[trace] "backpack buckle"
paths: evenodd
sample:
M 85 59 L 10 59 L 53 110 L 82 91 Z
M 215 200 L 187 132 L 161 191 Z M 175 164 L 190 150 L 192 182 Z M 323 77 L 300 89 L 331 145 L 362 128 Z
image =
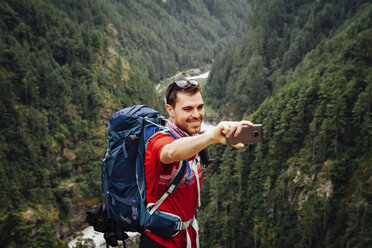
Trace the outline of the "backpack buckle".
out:
M 109 153 L 110 152 L 110 148 L 108 148 L 105 153 L 103 161 L 104 162 L 111 157 Z

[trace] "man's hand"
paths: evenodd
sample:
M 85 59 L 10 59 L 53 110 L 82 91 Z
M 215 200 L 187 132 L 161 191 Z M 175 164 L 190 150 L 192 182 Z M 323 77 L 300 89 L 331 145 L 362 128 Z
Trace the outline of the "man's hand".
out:
M 241 121 L 224 121 L 219 123 L 215 129 L 211 132 L 212 138 L 217 142 L 215 143 L 227 144 L 225 139 L 233 135 L 236 137 L 241 133 L 243 126 L 253 126 L 253 123 L 249 121 L 243 120 Z M 239 143 L 232 146 L 238 149 L 243 148 L 244 144 L 243 143 Z

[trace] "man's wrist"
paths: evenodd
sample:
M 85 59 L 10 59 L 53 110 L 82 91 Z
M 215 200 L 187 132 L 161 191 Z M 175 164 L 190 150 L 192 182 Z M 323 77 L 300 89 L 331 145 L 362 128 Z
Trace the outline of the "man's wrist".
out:
M 210 132 L 207 132 L 201 135 L 206 135 L 207 142 L 207 146 L 214 144 L 219 142 L 217 138 L 215 137 L 214 132 L 214 131 Z

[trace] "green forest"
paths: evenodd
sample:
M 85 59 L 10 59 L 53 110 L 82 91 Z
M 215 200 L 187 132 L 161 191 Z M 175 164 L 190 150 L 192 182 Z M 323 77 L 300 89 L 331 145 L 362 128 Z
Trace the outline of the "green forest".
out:
M 178 71 L 201 66 L 212 62 L 216 55 L 223 48 L 229 47 L 238 38 L 243 36 L 247 25 L 248 7 L 248 1 L 236 0 L 227 2 L 222 0 L 199 0 L 195 1 L 173 0 L 169 1 L 157 0 L 128 0 L 124 1 L 116 0 L 103 1 L 99 0 L 83 1 L 67 0 L 52 0 L 53 4 L 58 8 L 64 10 L 67 15 L 77 23 L 86 28 L 93 28 L 112 35 L 109 43 L 129 59 L 129 63 L 138 65 L 141 70 L 151 81 L 156 82 L 172 75 Z
M 247 119 L 264 125 L 264 140 L 262 144 L 251 144 L 240 150 L 221 145 L 213 145 L 208 149 L 214 162 L 203 170 L 202 201 L 199 216 L 201 247 L 369 247 L 372 243 L 372 113 L 372 3 L 367 0 L 290 0 L 233 1 L 211 0 L 108 0 L 63 1 L 59 0 L 0 0 L 0 243 L 2 247 L 67 247 L 68 238 L 79 231 L 87 208 L 102 201 L 101 184 L 101 159 L 107 144 L 107 124 L 111 115 L 122 108 L 136 104 L 145 104 L 163 112 L 163 98 L 154 87 L 160 81 L 187 69 L 212 67 L 208 80 L 203 86 L 203 94 L 206 105 L 225 120 Z
M 372 121 L 371 117 L 372 95 L 372 4 L 366 1 L 282 1 L 254 1 L 249 19 L 247 32 L 234 48 L 225 50 L 215 61 L 205 91 L 206 101 L 220 111 L 228 119 L 246 118 L 256 123 L 262 123 L 264 128 L 264 142 L 238 151 L 229 147 L 217 146 L 209 148 L 215 161 L 208 169 L 203 184 L 203 207 L 200 214 L 203 247 L 369 247 L 372 243 L 372 206 Z

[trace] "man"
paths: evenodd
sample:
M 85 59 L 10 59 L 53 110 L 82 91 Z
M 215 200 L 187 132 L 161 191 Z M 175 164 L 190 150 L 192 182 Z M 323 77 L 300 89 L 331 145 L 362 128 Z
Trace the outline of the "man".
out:
M 243 125 L 253 125 L 250 121 L 230 122 L 220 122 L 213 131 L 199 134 L 204 116 L 204 104 L 201 89 L 199 83 L 195 80 L 189 80 L 181 78 L 171 82 L 166 89 L 166 109 L 170 117 L 167 124 L 171 131 L 179 139 L 174 139 L 170 134 L 162 133 L 157 134 L 150 140 L 146 151 L 145 160 L 145 175 L 147 191 L 146 198 L 148 203 L 154 203 L 164 194 L 170 181 L 173 177 L 180 165 L 180 161 L 187 160 L 189 161 L 188 169 L 183 180 L 179 186 L 158 208 L 159 211 L 163 211 L 177 215 L 188 225 L 175 236 L 168 238 L 162 238 L 148 231 L 141 236 L 140 247 L 197 247 L 198 241 L 198 229 L 196 219 L 194 219 L 200 198 L 201 168 L 197 154 L 209 145 L 216 143 L 226 144 L 226 138 L 232 135 L 236 136 L 241 132 Z M 244 144 L 237 144 L 233 147 L 240 148 L 244 147 Z

